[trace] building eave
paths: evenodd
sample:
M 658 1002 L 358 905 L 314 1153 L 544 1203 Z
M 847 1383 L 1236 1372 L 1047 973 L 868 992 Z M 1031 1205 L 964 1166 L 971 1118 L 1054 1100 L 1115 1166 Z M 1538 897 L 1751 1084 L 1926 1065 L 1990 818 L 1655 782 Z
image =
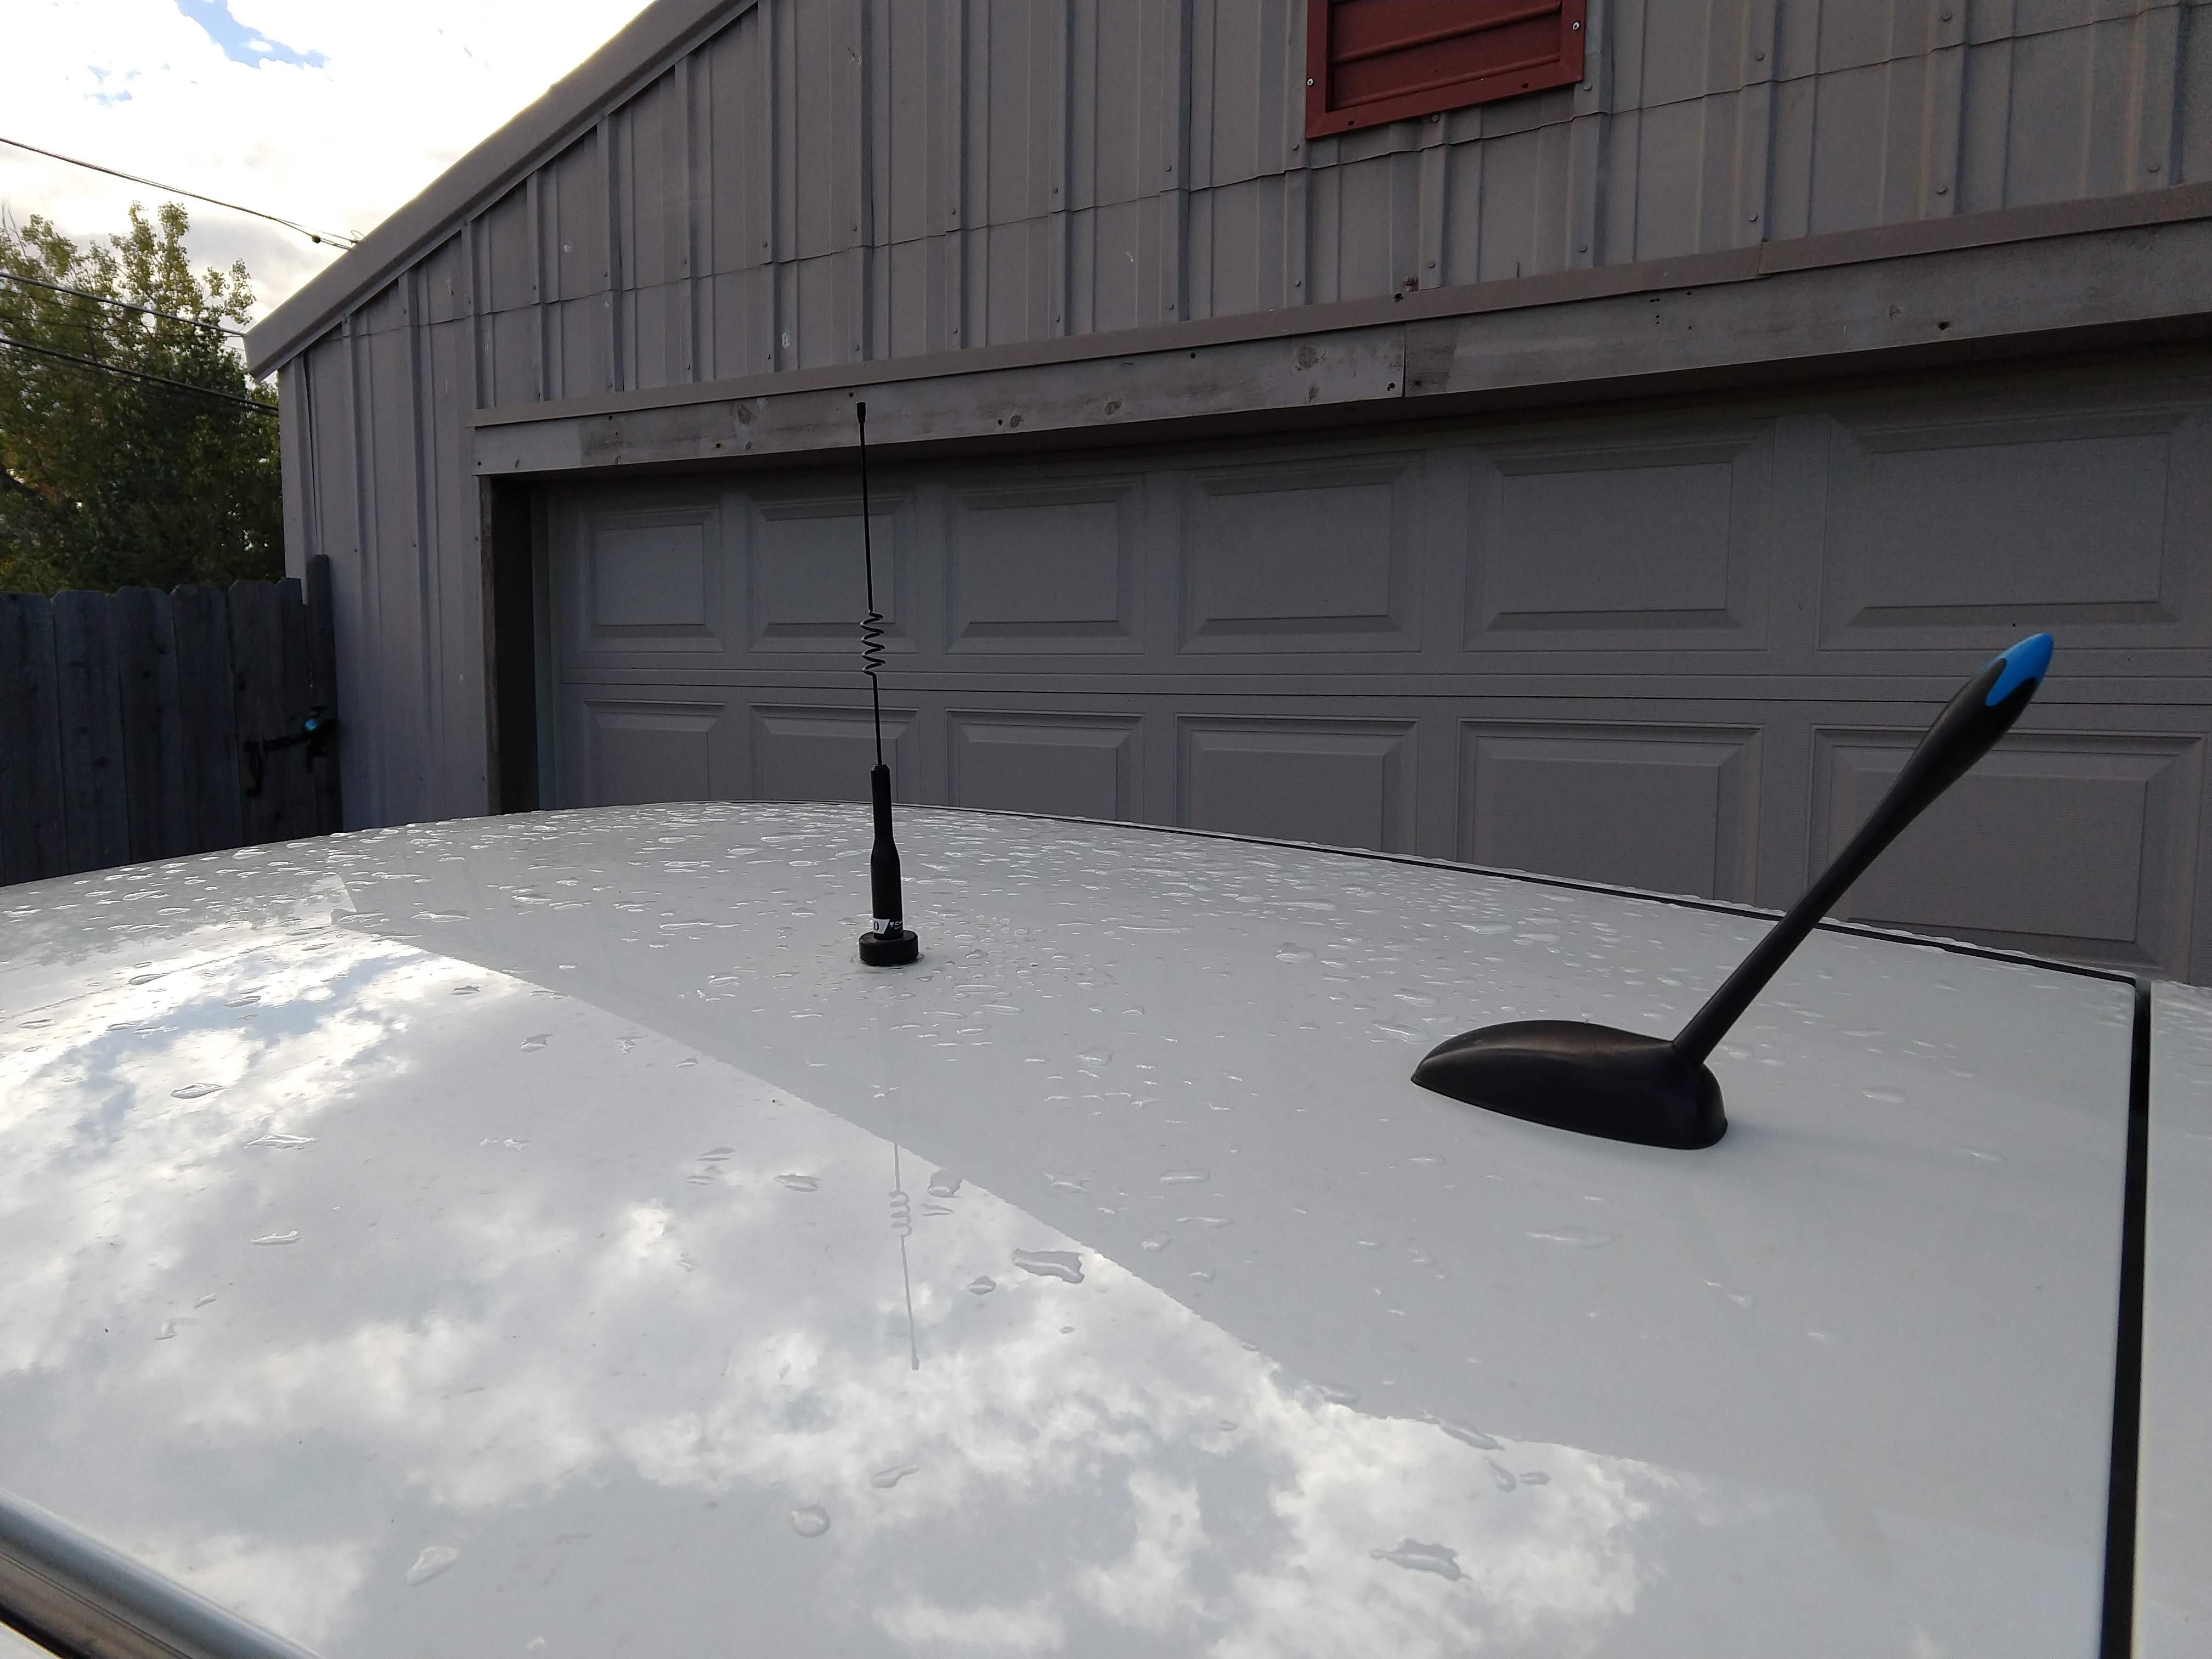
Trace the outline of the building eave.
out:
M 479 211 L 574 142 L 603 114 L 662 74 L 672 62 L 750 9 L 758 0 L 655 0 L 600 48 L 434 180 L 250 331 L 246 343 L 246 360 L 255 375 L 265 375 L 305 349 L 360 303 L 383 288 Z

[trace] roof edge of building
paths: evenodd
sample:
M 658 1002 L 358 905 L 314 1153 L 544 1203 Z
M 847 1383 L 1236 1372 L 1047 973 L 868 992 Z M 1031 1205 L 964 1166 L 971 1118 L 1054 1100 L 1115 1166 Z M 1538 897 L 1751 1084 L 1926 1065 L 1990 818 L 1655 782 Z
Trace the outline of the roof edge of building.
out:
M 568 145 L 605 111 L 663 71 L 670 62 L 751 9 L 759 0 L 653 0 L 606 43 L 475 147 L 249 331 L 245 352 L 253 373 L 264 375 L 312 343 L 329 325 L 416 262 L 476 209 L 492 201 Z

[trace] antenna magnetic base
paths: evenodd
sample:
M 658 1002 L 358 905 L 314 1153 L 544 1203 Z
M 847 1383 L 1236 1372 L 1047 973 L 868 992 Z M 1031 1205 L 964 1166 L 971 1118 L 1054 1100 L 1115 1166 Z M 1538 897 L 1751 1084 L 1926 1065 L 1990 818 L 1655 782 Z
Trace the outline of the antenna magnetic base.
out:
M 908 964 L 918 959 L 919 942 L 916 933 L 902 927 L 883 933 L 867 932 L 859 937 L 859 957 L 863 964 L 873 967 L 893 967 Z
M 1727 1128 L 1719 1086 L 1707 1066 L 1684 1055 L 1670 1040 L 1582 1022 L 1541 1020 L 1506 1023 L 1462 1034 L 1438 1045 L 1418 1066 L 1412 1079 L 1422 1086 L 1469 1104 L 1553 1127 L 1631 1143 L 1687 1149 L 1707 1147 L 1721 1139 Z

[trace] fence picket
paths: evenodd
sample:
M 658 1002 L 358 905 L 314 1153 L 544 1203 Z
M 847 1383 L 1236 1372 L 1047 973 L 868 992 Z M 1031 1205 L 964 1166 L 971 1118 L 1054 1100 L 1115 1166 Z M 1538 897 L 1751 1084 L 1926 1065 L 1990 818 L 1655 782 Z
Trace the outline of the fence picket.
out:
M 287 733 L 302 732 L 312 700 L 309 694 L 308 629 L 301 580 L 289 577 L 277 584 L 278 603 L 276 607 L 282 670 L 278 696 Z M 270 788 L 279 790 L 278 815 L 283 839 L 302 837 L 318 833 L 315 791 L 310 746 L 304 743 L 272 753 Z
M 65 829 L 56 663 L 51 601 L 43 596 L 0 593 L 0 882 L 21 882 L 66 873 L 70 866 Z
M 112 594 L 125 781 L 131 860 L 139 861 L 176 856 L 192 849 L 184 753 L 185 745 L 170 599 L 167 593 L 150 588 L 129 588 Z
M 307 561 L 305 592 L 307 609 L 308 701 L 310 708 L 332 714 L 338 708 L 331 562 L 328 555 L 314 555 Z M 334 833 L 343 827 L 338 769 L 334 744 L 325 740 L 311 761 L 316 833 Z
M 234 847 L 244 843 L 228 605 L 222 588 L 189 584 L 173 590 L 172 599 L 180 701 L 184 719 L 191 852 Z
M 117 665 L 107 595 L 66 590 L 52 601 L 58 681 L 65 823 L 70 866 L 73 870 L 102 869 L 129 861 L 130 844 Z
M 286 754 L 284 750 L 255 757 L 258 744 L 283 735 L 288 727 L 282 700 L 282 632 L 277 612 L 278 593 L 275 584 L 240 580 L 231 584 L 228 595 L 236 726 L 240 744 L 245 841 L 251 845 L 276 839 L 282 835 L 283 787 L 277 775 Z

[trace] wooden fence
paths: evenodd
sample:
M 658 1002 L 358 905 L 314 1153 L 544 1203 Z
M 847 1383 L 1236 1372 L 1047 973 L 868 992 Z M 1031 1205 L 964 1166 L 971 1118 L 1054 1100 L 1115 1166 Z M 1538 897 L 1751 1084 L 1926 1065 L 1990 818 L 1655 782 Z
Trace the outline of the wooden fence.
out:
M 333 739 L 336 708 L 328 559 L 318 556 L 301 580 L 98 592 L 0 596 L 0 884 L 331 831 L 341 827 Z

